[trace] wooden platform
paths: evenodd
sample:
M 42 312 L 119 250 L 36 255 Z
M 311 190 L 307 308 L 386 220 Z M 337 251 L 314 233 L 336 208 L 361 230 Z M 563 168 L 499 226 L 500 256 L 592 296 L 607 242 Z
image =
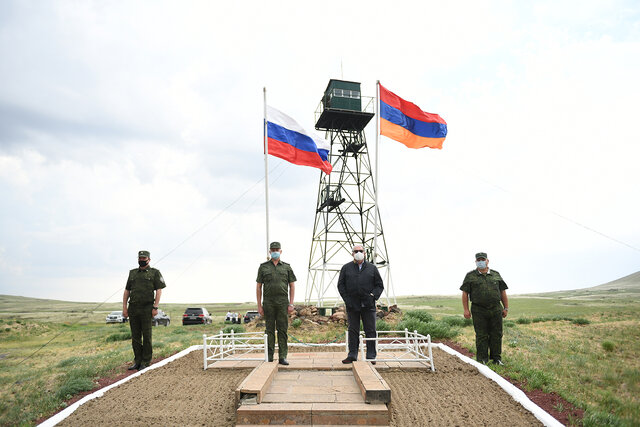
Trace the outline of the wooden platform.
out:
M 342 364 L 342 360 L 346 357 L 346 352 L 310 352 L 306 353 L 289 353 L 287 360 L 291 364 L 287 366 L 279 365 L 279 369 L 290 369 L 343 370 L 348 370 L 352 369 L 350 364 Z M 390 359 L 394 356 L 399 356 L 405 353 L 397 352 L 379 352 L 377 362 L 375 366 L 376 370 L 393 369 L 397 368 L 406 369 L 431 369 L 426 363 L 417 361 L 413 362 L 397 362 Z M 253 368 L 267 362 L 261 361 L 235 360 L 223 360 L 215 362 L 210 361 L 208 364 L 208 369 L 226 369 Z M 261 356 L 258 354 L 238 356 L 241 358 L 255 358 Z
M 279 425 L 374 425 L 382 426 L 389 424 L 389 411 L 387 406 L 391 398 L 391 390 L 370 362 L 356 362 L 352 364 L 342 364 L 343 353 L 294 353 L 290 355 L 288 366 L 280 365 L 276 362 L 260 362 L 236 390 L 237 416 L 238 425 L 274 424 Z

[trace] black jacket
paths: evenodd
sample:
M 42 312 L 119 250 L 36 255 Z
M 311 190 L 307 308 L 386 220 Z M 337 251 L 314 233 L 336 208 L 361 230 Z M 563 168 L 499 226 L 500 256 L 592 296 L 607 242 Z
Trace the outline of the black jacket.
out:
M 376 266 L 364 260 L 361 271 L 356 262 L 350 262 L 344 265 L 341 269 L 338 281 L 338 290 L 348 309 L 353 309 L 358 310 L 362 307 L 369 308 L 375 308 L 375 301 L 377 301 L 381 295 L 384 289 L 382 278 Z

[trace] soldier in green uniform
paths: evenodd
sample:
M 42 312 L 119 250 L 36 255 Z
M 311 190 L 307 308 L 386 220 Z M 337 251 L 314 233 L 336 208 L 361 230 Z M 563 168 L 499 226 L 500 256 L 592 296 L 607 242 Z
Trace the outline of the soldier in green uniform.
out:
M 506 292 L 507 286 L 501 276 L 497 271 L 489 269 L 487 254 L 483 252 L 475 254 L 476 262 L 476 269 L 466 274 L 460 290 L 462 291 L 462 302 L 465 318 L 472 318 L 476 336 L 476 357 L 479 362 L 486 364 L 491 359 L 493 363 L 501 365 L 502 329 L 503 331 L 502 319 L 507 317 L 508 309 L 508 300 Z M 470 297 L 472 304 L 470 312 L 468 302 Z
M 150 258 L 150 251 L 138 251 L 138 268 L 130 270 L 123 297 L 123 316 L 129 317 L 134 355 L 134 364 L 127 369 L 132 370 L 142 370 L 150 365 L 152 357 L 152 319 L 157 313 L 162 291 L 166 286 L 165 282 L 160 271 L 149 266 Z
M 268 360 L 273 361 L 275 346 L 275 330 L 277 330 L 279 364 L 289 365 L 286 359 L 288 352 L 287 336 L 288 324 L 288 313 L 292 312 L 295 292 L 295 285 L 296 277 L 290 265 L 280 260 L 282 251 L 280 242 L 271 242 L 270 247 L 270 260 L 263 263 L 259 266 L 256 282 L 256 291 L 258 310 L 259 314 L 265 318 L 266 328 L 266 333 L 268 337 Z

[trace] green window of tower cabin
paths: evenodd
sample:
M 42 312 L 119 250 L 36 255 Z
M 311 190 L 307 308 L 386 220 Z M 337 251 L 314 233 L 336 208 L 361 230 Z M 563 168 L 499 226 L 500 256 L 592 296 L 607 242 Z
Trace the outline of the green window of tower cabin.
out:
M 336 109 L 356 111 L 361 112 L 361 100 L 360 83 L 340 80 L 331 79 L 324 94 L 323 103 L 325 109 Z

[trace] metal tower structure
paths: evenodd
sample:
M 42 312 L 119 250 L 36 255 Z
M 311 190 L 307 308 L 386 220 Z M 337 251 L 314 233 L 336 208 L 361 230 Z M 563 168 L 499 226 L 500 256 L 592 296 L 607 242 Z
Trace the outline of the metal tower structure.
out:
M 338 274 L 342 266 L 352 258 L 352 247 L 356 244 L 363 244 L 365 251 L 365 259 L 378 267 L 383 278 L 387 305 L 396 303 L 391 278 L 389 260 L 378 208 L 375 201 L 375 187 L 369 153 L 364 132 L 366 126 L 375 115 L 372 111 L 374 107 L 374 98 L 361 96 L 360 83 L 331 79 L 315 114 L 315 129 L 325 132 L 326 138 L 331 144 L 329 160 L 333 167 L 331 174 L 320 173 L 316 212 L 309 261 L 305 300 L 306 304 L 315 303 L 320 307 L 336 305 L 341 301 L 337 289 Z M 373 249 L 377 241 L 377 250 Z

